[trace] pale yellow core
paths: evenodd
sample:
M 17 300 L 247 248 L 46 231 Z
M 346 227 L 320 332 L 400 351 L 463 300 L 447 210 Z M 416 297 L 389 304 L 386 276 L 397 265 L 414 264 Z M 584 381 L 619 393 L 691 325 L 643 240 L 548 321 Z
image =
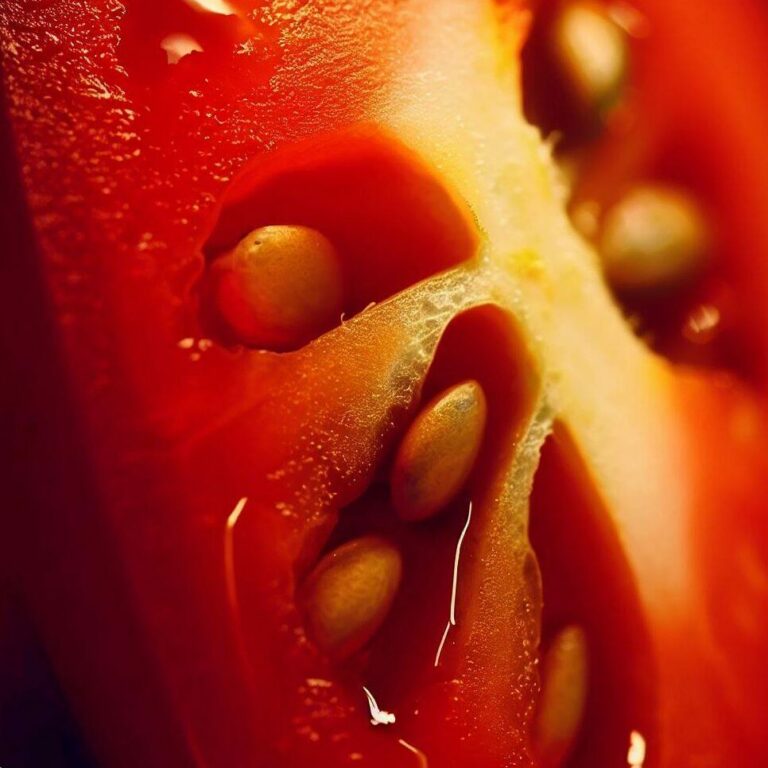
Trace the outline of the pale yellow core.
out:
M 384 539 L 371 536 L 347 542 L 324 557 L 316 567 L 303 587 L 302 594 L 307 632 L 319 648 L 335 658 L 346 658 L 359 650 L 373 637 L 385 620 L 399 587 L 402 571 L 401 556 L 395 547 Z
M 391 480 L 392 500 L 398 514 L 405 519 L 414 520 L 427 518 L 445 507 L 463 487 L 472 469 L 480 448 L 485 427 L 487 411 L 486 399 L 481 386 L 475 381 L 468 381 L 456 385 L 436 396 L 417 416 L 404 436 L 396 455 Z
M 704 265 L 709 241 L 708 228 L 703 215 L 696 204 L 687 194 L 672 187 L 660 185 L 643 185 L 633 189 L 606 213 L 600 240 L 600 251 L 607 280 L 616 287 L 626 289 L 646 289 L 666 286 L 680 281 L 695 274 Z
M 554 768 L 561 765 L 573 746 L 582 722 L 588 690 L 588 649 L 584 632 L 579 626 L 568 626 L 556 635 L 544 657 L 542 671 L 542 688 L 536 716 L 534 733 L 536 749 L 542 768 Z

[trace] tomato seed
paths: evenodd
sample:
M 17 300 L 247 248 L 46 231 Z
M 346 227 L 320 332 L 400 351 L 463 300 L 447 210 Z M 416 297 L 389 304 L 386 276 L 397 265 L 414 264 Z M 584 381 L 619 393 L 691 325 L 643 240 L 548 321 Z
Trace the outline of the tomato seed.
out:
M 568 626 L 557 634 L 544 655 L 542 673 L 542 688 L 536 716 L 534 733 L 537 754 L 543 768 L 554 768 L 561 765 L 575 742 L 583 718 L 588 688 L 588 654 L 586 638 L 583 629 L 577 626 Z
M 307 631 L 311 639 L 325 652 L 336 658 L 346 658 L 362 648 L 375 634 L 385 620 L 399 587 L 402 570 L 401 556 L 395 547 L 383 539 L 371 536 L 358 539 L 343 544 L 322 559 L 308 578 L 301 591 Z
M 609 282 L 617 288 L 630 289 L 647 289 L 663 287 L 688 278 L 700 270 L 705 262 L 710 238 L 704 216 L 695 202 L 688 194 L 674 188 L 660 185 L 643 185 L 633 189 L 605 214 L 599 246 L 605 272 Z
M 400 517 L 409 520 L 420 520 L 430 517 L 448 504 L 464 485 L 472 469 L 479 451 L 486 423 L 487 407 L 484 392 L 477 381 L 466 381 L 441 393 L 426 405 L 410 426 L 399 447 L 394 463 L 391 480 L 392 502 Z
M 343 278 L 338 256 L 332 244 L 321 233 L 308 227 L 281 225 L 255 229 L 243 238 L 234 249 L 214 261 L 212 267 L 213 292 L 216 312 L 236 341 L 248 345 L 278 351 L 296 349 L 338 323 L 343 307 Z
M 555 57 L 570 86 L 585 107 L 595 112 L 600 111 L 615 103 L 621 91 L 628 68 L 629 53 L 626 33 L 608 14 L 604 8 L 587 0 L 567 3 L 554 21 L 552 32 L 552 46 Z

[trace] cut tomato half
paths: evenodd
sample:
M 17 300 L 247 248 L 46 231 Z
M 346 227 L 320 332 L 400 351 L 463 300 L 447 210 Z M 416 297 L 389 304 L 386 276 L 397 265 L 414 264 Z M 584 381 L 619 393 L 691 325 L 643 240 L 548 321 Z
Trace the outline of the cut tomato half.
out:
M 763 334 L 740 327 L 751 380 L 685 369 L 651 351 L 633 332 L 602 274 L 595 248 L 573 226 L 551 148 L 524 117 L 520 55 L 533 11 L 519 2 L 412 1 L 328 2 L 86 2 L 78 5 L 10 4 L 0 10 L 8 158 L 4 214 L 14 226 L 2 301 L 9 423 L 7 483 L 15 511 L 2 520 L 9 578 L 97 764 L 107 766 L 431 766 L 759 766 L 767 751 L 761 715 L 768 707 L 762 649 L 765 639 L 764 407 L 760 394 Z M 762 269 L 743 243 L 761 233 L 762 165 L 768 152 L 739 109 L 717 137 L 687 131 L 717 158 L 706 187 L 734 258 L 716 279 L 744 296 L 749 317 L 761 318 Z M 611 158 L 669 128 L 674 83 L 698 83 L 699 42 L 669 51 L 689 13 L 678 3 L 642 6 L 665 58 L 685 62 L 662 90 L 650 38 L 634 85 L 641 129 L 594 149 L 574 198 L 607 201 L 648 167 L 639 148 L 621 166 Z M 747 206 L 721 200 L 738 180 L 739 146 L 756 158 Z M 733 21 L 719 44 L 752 72 L 752 34 Z M 718 77 L 711 92 L 730 110 L 730 81 Z M 706 107 L 702 85 L 689 104 L 696 121 Z

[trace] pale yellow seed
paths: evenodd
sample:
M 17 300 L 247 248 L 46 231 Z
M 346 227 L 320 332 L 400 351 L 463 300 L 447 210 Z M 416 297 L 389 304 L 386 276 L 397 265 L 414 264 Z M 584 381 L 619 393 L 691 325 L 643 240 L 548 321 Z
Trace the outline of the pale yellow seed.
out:
M 588 690 L 588 649 L 584 630 L 577 626 L 568 626 L 557 634 L 544 655 L 542 667 L 542 688 L 535 721 L 534 732 L 536 751 L 542 768 L 554 768 L 561 765 L 575 744 L 583 718 Z
M 466 381 L 441 393 L 425 406 L 410 426 L 400 445 L 394 462 L 391 480 L 392 501 L 397 512 L 403 519 L 420 520 L 433 515 L 448 504 L 465 484 L 480 450 L 486 422 L 487 406 L 484 392 L 477 381 Z
M 552 46 L 562 72 L 569 82 L 571 87 L 586 107 L 596 110 L 602 109 L 616 100 L 621 90 L 628 69 L 629 53 L 626 33 L 608 14 L 602 6 L 587 0 L 567 3 L 555 19 L 552 29 Z
M 217 314 L 237 341 L 253 346 L 279 351 L 296 349 L 336 324 L 343 310 L 343 278 L 340 260 L 332 244 L 318 231 L 304 226 L 280 225 L 259 228 L 246 235 L 233 250 L 217 259 L 212 264 L 214 298 Z
M 303 605 L 307 632 L 312 641 L 326 653 L 336 658 L 346 658 L 362 648 L 376 633 L 386 618 L 399 587 L 402 571 L 401 555 L 392 544 L 381 538 L 370 536 L 347 542 L 324 557 L 308 578 L 301 591 L 301 601 Z
M 643 185 L 633 189 L 606 213 L 599 242 L 599 247 L 606 277 L 611 284 L 620 289 L 646 289 L 661 288 L 688 278 L 701 269 L 705 262 L 710 238 L 706 220 L 693 199 L 682 191 L 664 185 Z

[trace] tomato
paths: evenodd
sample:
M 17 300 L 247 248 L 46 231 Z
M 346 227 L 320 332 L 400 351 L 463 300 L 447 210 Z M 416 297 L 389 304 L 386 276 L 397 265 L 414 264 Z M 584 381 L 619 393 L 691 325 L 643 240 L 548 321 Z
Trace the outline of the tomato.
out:
M 9 153 L 4 215 L 14 224 L 3 297 L 10 425 L 8 483 L 16 511 L 3 521 L 7 569 L 96 760 L 102 765 L 455 766 L 544 765 L 535 742 L 540 659 L 566 624 L 583 627 L 591 655 L 584 724 L 572 749 L 574 765 L 623 764 L 645 744 L 645 766 L 759 764 L 767 749 L 759 713 L 765 712 L 765 521 L 760 489 L 766 431 L 760 398 L 733 380 L 682 370 L 650 353 L 630 331 L 599 273 L 593 252 L 569 223 L 549 155 L 521 113 L 519 54 L 531 15 L 520 3 L 444 1 L 166 3 L 89 1 L 79 4 L 6 4 L 0 12 Z M 236 312 L 219 316 L 222 292 L 214 274 L 247 234 L 271 226 L 317 231 L 331 246 L 333 298 L 313 322 L 238 342 Z M 487 416 L 460 486 L 433 518 L 420 508 L 395 515 L 392 500 L 424 414 L 467 381 L 480 388 Z M 327 576 L 337 562 L 355 574 L 362 540 L 391 578 L 378 581 L 388 609 L 337 643 L 318 604 L 337 588 Z M 753 279 L 755 316 L 765 281 L 745 258 L 742 272 Z M 759 218 L 743 213 L 743 227 L 759 233 Z

